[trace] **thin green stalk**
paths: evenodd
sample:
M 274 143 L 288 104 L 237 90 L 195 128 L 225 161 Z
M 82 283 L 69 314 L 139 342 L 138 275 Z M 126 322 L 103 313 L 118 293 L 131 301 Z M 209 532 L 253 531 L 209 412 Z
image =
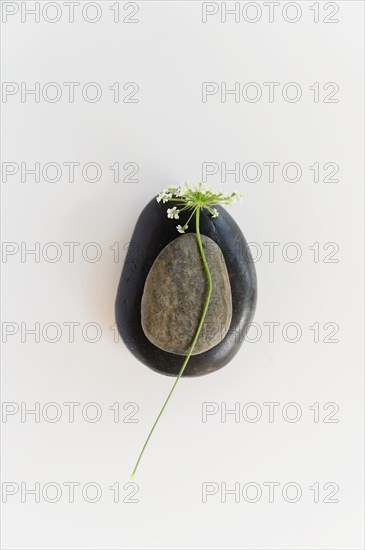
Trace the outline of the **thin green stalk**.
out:
M 199 324 L 188 353 L 185 359 L 178 375 L 163 405 L 161 410 L 156 419 L 152 427 L 141 451 L 131 476 L 132 480 L 134 477 L 142 457 L 154 430 L 168 403 L 172 394 L 186 367 L 194 349 L 202 328 L 207 312 L 209 305 L 212 292 L 212 280 L 211 275 L 204 251 L 200 233 L 200 205 L 196 209 L 196 235 L 199 249 L 207 277 L 208 283 L 208 290 L 202 315 Z

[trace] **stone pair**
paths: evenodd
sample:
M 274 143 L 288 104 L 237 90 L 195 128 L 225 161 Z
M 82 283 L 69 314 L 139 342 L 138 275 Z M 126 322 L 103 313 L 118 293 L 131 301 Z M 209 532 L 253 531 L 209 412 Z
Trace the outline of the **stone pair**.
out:
M 116 302 L 116 320 L 119 332 L 130 351 L 144 364 L 163 374 L 177 375 L 190 346 L 202 314 L 207 290 L 207 278 L 199 251 L 193 224 L 186 234 L 178 236 L 176 224 L 166 217 L 166 209 L 170 204 L 158 204 L 154 198 L 142 212 L 134 230 L 120 280 Z M 255 310 L 257 289 L 255 268 L 246 242 L 238 226 L 225 209 L 218 207 L 219 217 L 213 219 L 204 209 L 201 213 L 200 226 L 203 247 L 212 278 L 213 288 L 208 310 L 201 333 L 183 376 L 200 375 L 215 371 L 228 363 L 237 352 L 242 344 Z

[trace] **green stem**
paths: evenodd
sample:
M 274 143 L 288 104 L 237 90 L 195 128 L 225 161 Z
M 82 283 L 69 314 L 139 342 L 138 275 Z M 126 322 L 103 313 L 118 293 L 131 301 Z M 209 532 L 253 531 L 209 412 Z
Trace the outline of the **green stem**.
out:
M 202 328 L 207 312 L 209 305 L 212 292 L 212 280 L 208 264 L 205 256 L 200 233 L 200 205 L 196 209 L 196 234 L 198 246 L 208 281 L 208 290 L 202 315 L 200 319 L 198 327 L 187 355 L 176 379 L 152 427 L 141 451 L 131 476 L 132 480 L 134 477 L 142 457 L 154 430 L 168 403 L 172 394 L 186 367 L 194 349 Z

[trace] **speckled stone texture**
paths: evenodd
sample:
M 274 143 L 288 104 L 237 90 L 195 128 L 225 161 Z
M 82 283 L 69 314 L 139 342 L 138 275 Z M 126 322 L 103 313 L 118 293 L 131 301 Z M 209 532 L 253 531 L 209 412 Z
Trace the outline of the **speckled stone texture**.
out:
M 177 238 L 176 221 L 167 218 L 166 209 L 173 207 L 174 203 L 157 203 L 153 197 L 143 210 L 138 220 L 130 241 L 122 272 L 117 294 L 115 307 L 116 323 L 120 334 L 126 346 L 137 359 L 150 368 L 162 374 L 176 376 L 180 371 L 183 359 L 181 355 L 167 352 L 160 349 L 147 338 L 142 328 L 141 319 L 141 302 L 146 279 L 154 262 L 161 251 L 171 242 Z M 213 218 L 203 209 L 200 219 L 200 232 L 214 241 L 222 251 L 227 268 L 232 293 L 232 317 L 229 330 L 221 342 L 205 352 L 192 356 L 182 376 L 197 376 L 211 373 L 225 366 L 236 355 L 242 344 L 255 310 L 257 293 L 257 286 L 255 269 L 249 249 L 240 228 L 231 216 L 224 208 L 217 206 L 219 213 L 218 218 Z M 184 211 L 177 222 L 183 226 L 189 214 Z M 195 233 L 195 223 L 191 220 L 187 234 Z M 243 353 L 239 363 L 244 368 L 245 355 Z
M 179 236 L 165 247 L 160 253 L 153 264 L 145 282 L 141 305 L 141 322 L 144 333 L 151 342 L 160 349 L 170 353 L 184 355 L 188 353 L 202 315 L 208 290 L 207 277 L 201 257 L 195 232 Z M 202 330 L 193 351 L 193 356 L 207 351 L 221 342 L 228 332 L 232 316 L 232 300 L 229 278 L 223 254 L 218 245 L 210 237 L 202 236 L 202 244 L 212 278 L 212 294 Z

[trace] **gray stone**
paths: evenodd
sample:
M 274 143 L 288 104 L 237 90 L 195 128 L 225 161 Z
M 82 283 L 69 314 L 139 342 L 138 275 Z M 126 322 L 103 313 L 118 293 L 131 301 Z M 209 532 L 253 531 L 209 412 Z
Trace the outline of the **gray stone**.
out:
M 187 354 L 197 329 L 203 310 L 208 288 L 207 277 L 200 254 L 195 233 L 188 233 L 178 237 L 168 244 L 157 256 L 146 278 L 141 303 L 141 322 L 144 333 L 150 342 L 163 351 L 180 355 Z M 201 354 L 219 344 L 225 337 L 230 327 L 232 316 L 232 298 L 230 282 L 225 261 L 220 247 L 209 237 L 202 235 L 202 243 L 212 277 L 213 289 L 206 317 L 199 337 L 192 355 Z

